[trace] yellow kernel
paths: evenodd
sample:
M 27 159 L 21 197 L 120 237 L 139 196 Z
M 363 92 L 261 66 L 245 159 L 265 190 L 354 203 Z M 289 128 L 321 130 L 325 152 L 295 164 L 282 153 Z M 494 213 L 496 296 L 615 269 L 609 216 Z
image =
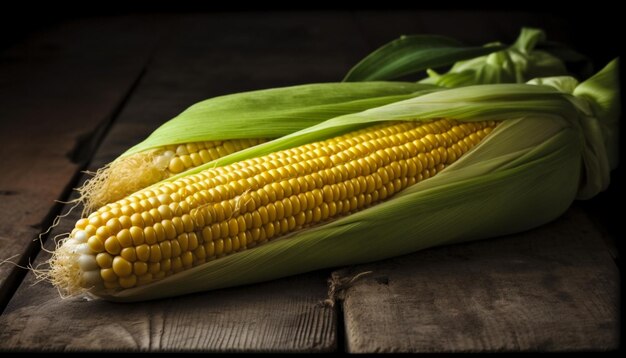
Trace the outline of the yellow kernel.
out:
M 122 248 L 123 247 L 128 247 L 132 246 L 133 243 L 131 235 L 129 230 L 127 229 L 122 229 L 116 236 L 118 241 Z
M 131 275 L 127 277 L 120 277 L 118 280 L 119 285 L 123 288 L 131 288 L 135 286 L 137 282 L 137 278 L 135 275 Z
M 163 259 L 165 260 L 161 260 L 160 264 L 162 272 L 166 272 L 166 273 L 171 270 L 172 266 L 172 262 L 171 259 Z
M 105 250 L 103 243 L 100 238 L 96 236 L 92 236 L 88 239 L 87 243 L 89 247 L 92 251 L 97 253 L 101 252 Z
M 154 208 L 153 208 L 149 210 L 148 209 L 148 213 L 152 218 L 153 222 L 155 222 L 156 223 L 161 221 L 162 219 L 158 209 Z
M 160 222 L 153 224 L 153 226 L 156 235 L 157 241 L 158 242 L 164 241 L 166 238 L 166 234 L 165 230 L 163 226 Z
M 150 262 L 159 262 L 161 259 L 162 258 L 160 246 L 159 244 L 152 244 L 154 245 L 150 245 Z
M 251 213 L 252 223 L 252 227 L 254 228 L 258 228 L 263 225 L 262 219 L 259 212 L 258 211 L 254 211 Z
M 179 272 L 183 270 L 182 261 L 180 257 L 176 257 L 171 259 L 171 268 L 174 273 L 175 273 Z
M 143 244 L 143 245 L 138 246 L 135 248 L 137 259 L 140 261 L 148 261 L 150 258 L 150 248 L 147 244 Z
M 122 228 L 122 226 L 119 219 L 117 218 L 112 218 L 107 221 L 106 226 L 111 234 L 115 234 L 121 230 Z
M 306 220 L 306 216 L 305 212 L 301 212 L 294 216 L 294 217 L 296 221 L 296 225 L 298 226 L 302 226 L 305 222 Z
M 162 258 L 164 259 L 168 259 L 172 257 L 172 251 L 171 244 L 169 240 L 165 240 L 159 244 Z
M 211 155 L 210 157 L 209 152 L 205 149 L 203 149 L 199 151 L 199 154 L 203 163 L 206 163 L 212 160 Z
M 131 247 L 123 248 L 120 255 L 125 259 L 130 262 L 133 262 L 137 260 L 136 252 L 135 248 Z
M 94 213 L 88 219 L 89 224 L 94 226 L 97 227 L 103 224 L 101 219 L 98 215 Z
M 136 213 L 135 213 L 130 216 L 131 224 L 134 226 L 143 227 L 145 224 L 141 215 L 142 214 Z
M 172 254 L 172 257 L 176 257 L 180 256 L 181 252 L 181 250 L 178 240 L 171 240 L 170 242 Z
M 214 241 L 215 245 L 215 255 L 217 255 L 218 256 L 223 254 L 224 250 L 224 241 L 221 239 L 219 239 Z
M 190 215 L 188 214 L 184 214 L 181 218 L 183 226 L 184 231 L 186 232 L 190 232 L 194 231 L 194 226 L 193 221 Z
M 273 237 L 275 233 L 275 229 L 273 223 L 270 222 L 265 225 L 264 224 L 265 234 L 268 239 Z
M 168 167 L 169 171 L 175 174 L 180 173 L 185 170 L 185 167 L 181 159 L 177 157 L 175 157 L 171 159 Z
M 187 268 L 191 267 L 193 263 L 193 256 L 191 252 L 189 251 L 185 252 L 180 256 L 180 257 L 183 266 Z
M 237 235 L 239 231 L 239 227 L 236 219 L 234 218 L 233 218 L 228 221 L 229 232 L 229 236 L 233 237 Z
M 147 263 L 143 262 L 134 262 L 133 266 L 133 270 L 134 274 L 139 276 L 144 274 L 148 272 L 148 267 Z
M 205 252 L 207 257 L 213 257 L 215 254 L 215 243 L 212 241 L 205 243 L 204 246 Z
M 322 188 L 323 198 L 324 202 L 329 203 L 333 201 L 333 193 L 331 185 L 326 185 Z
M 132 225 L 132 223 L 129 216 L 125 215 L 123 215 L 118 218 L 118 219 L 122 229 L 127 229 L 131 227 Z
M 145 243 L 149 244 L 149 245 L 153 244 L 157 242 L 156 232 L 152 226 L 149 226 L 145 228 L 144 227 L 143 232 Z
M 161 223 L 165 233 L 165 238 L 166 240 L 170 240 L 176 238 L 177 234 L 175 227 L 171 220 L 163 220 Z
M 213 235 L 211 227 L 207 226 L 208 227 L 204 227 L 202 231 L 202 236 L 205 242 L 208 242 L 213 240 Z
M 266 208 L 268 215 L 268 220 L 271 222 L 275 221 L 277 216 L 276 208 L 274 204 L 275 203 L 269 203 L 266 207 Z
M 282 220 L 278 221 L 280 224 L 280 229 L 279 231 L 282 235 L 282 233 L 286 233 L 289 229 L 289 224 L 288 219 L 284 218 Z
M 134 226 L 129 229 L 129 230 L 134 246 L 142 245 L 145 241 L 144 236 L 144 231 L 141 227 Z
M 160 262 L 151 262 L 149 263 L 148 264 L 148 269 L 150 273 L 154 275 L 155 274 L 159 273 L 161 270 Z
M 261 220 L 263 224 L 267 224 L 269 221 L 268 213 L 266 208 L 264 205 L 257 210 L 260 216 Z
M 128 261 L 120 256 L 116 256 L 113 260 L 112 266 L 113 270 L 117 276 L 122 277 L 130 275 L 132 272 L 132 264 Z
M 224 243 L 224 253 L 227 254 L 231 253 L 232 251 L 232 239 L 229 237 L 223 239 Z
M 184 252 L 188 251 L 189 243 L 189 235 L 187 234 L 182 234 L 177 237 L 177 241 L 181 251 Z
M 98 265 L 99 266 L 104 269 L 105 268 L 111 268 L 112 266 L 113 257 L 110 254 L 102 252 L 104 253 L 99 253 L 96 257 L 96 261 Z
M 204 259 L 206 258 L 206 254 L 205 247 L 203 246 L 199 246 L 193 251 L 193 255 L 198 259 Z
M 81 219 L 80 219 L 76 222 L 75 227 L 81 229 L 85 229 L 89 222 L 89 220 L 85 218 Z
M 107 268 L 105 269 L 101 269 L 100 271 L 100 275 L 102 279 L 106 282 L 116 282 L 118 278 L 118 277 L 115 273 L 112 268 Z
M 292 208 L 292 214 L 295 215 L 301 210 L 300 201 L 297 195 L 294 195 L 290 197 L 290 200 Z
M 107 252 L 112 255 L 116 255 L 120 253 L 121 249 L 121 246 L 116 236 L 111 236 L 105 241 L 104 246 Z
M 198 166 L 202 164 L 204 164 L 203 163 L 202 159 L 198 153 L 193 153 L 189 155 L 189 156 L 192 162 L 193 166 Z
M 313 210 L 313 221 L 316 222 L 316 223 L 321 221 L 322 219 L 322 212 L 320 207 L 315 207 Z
M 220 236 L 221 238 L 225 238 L 228 237 L 229 231 L 229 226 L 228 221 L 223 221 L 219 224 L 220 228 Z
M 168 205 L 160 205 L 157 209 L 161 219 L 163 220 L 167 219 L 171 219 L 173 215 L 173 213 L 171 209 Z
M 95 235 L 97 229 L 94 225 L 88 224 L 85 228 L 84 230 L 88 237 Z

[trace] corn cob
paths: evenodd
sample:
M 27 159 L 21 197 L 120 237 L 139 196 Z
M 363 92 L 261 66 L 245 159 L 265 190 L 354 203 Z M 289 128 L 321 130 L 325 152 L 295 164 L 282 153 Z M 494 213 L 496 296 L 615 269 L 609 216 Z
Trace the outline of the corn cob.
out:
M 70 292 L 82 288 L 126 289 L 151 282 L 232 253 L 250 248 L 298 230 L 371 206 L 420 181 L 433 176 L 467 152 L 495 127 L 496 122 L 459 123 L 445 118 L 426 123 L 417 122 L 385 123 L 320 142 L 313 143 L 209 170 L 132 194 L 128 198 L 106 205 L 85 219 L 78 221 L 70 239 L 58 252 L 56 269 L 68 271 L 63 276 Z M 77 250 L 73 259 L 67 250 Z
M 568 77 L 538 79 L 529 84 L 485 85 L 439 91 L 360 112 L 341 116 L 259 146 L 218 159 L 208 171 L 205 164 L 104 207 L 86 219 L 82 219 L 52 257 L 49 276 L 56 285 L 68 292 L 89 292 L 109 300 L 130 301 L 151 299 L 262 281 L 322 268 L 379 260 L 437 245 L 510 234 L 535 227 L 559 217 L 575 198 L 589 198 L 608 187 L 610 170 L 617 166 L 617 130 L 620 107 L 616 60 L 595 76 L 580 84 Z

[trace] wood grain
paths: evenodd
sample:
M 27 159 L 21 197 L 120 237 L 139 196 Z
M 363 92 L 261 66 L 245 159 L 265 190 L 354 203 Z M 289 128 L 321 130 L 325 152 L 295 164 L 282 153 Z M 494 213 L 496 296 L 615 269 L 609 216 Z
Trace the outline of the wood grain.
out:
M 135 304 L 117 304 L 80 297 L 61 299 L 53 287 L 28 274 L 0 317 L 0 350 L 109 351 L 297 352 L 381 352 L 597 350 L 616 348 L 618 332 L 618 274 L 615 266 L 585 215 L 575 209 L 562 220 L 539 230 L 507 238 L 434 249 L 375 264 L 358 266 L 336 272 L 344 277 L 368 270 L 374 270 L 345 292 L 342 321 L 334 309 L 317 305 L 326 295 L 326 280 L 330 271 L 320 271 L 266 283 Z M 61 74 L 77 71 L 66 83 L 81 82 L 81 67 L 98 66 L 102 84 L 78 87 L 83 92 L 72 95 L 60 79 L 40 109 L 28 102 L 26 119 L 51 115 L 56 107 L 81 109 L 74 115 L 106 120 L 112 109 L 90 101 L 103 97 L 118 105 L 125 92 L 105 83 L 133 83 L 123 71 L 132 59 L 120 58 L 111 62 L 104 49 L 91 51 L 104 57 L 92 63 L 87 53 L 68 61 L 63 50 L 55 56 L 54 51 L 68 47 L 63 41 L 82 44 L 100 36 L 112 20 L 116 30 L 132 34 L 110 54 L 142 52 L 151 43 L 136 45 L 132 29 L 156 29 L 146 25 L 157 22 L 159 40 L 143 75 L 92 158 L 83 145 L 77 152 L 79 159 L 90 160 L 88 168 L 97 169 L 149 134 L 157 126 L 199 100 L 226 93 L 309 82 L 337 81 L 367 52 L 404 32 L 442 33 L 478 43 L 486 42 L 481 31 L 447 30 L 441 15 L 426 13 L 281 13 L 195 14 L 136 19 L 127 24 L 115 16 L 80 35 L 66 28 L 53 47 L 27 45 L 47 51 L 36 60 L 18 56 L 7 61 L 18 68 L 34 60 L 35 74 L 43 79 L 59 68 Z M 86 137 L 98 127 L 86 124 L 56 132 L 58 123 L 65 118 L 62 113 L 53 115 L 55 125 L 27 121 L 36 138 L 47 138 L 24 158 L 41 155 L 36 164 L 64 178 L 76 172 L 77 164 L 55 164 L 49 156 L 62 157 L 74 147 L 75 138 Z M 64 188 L 55 189 L 59 179 L 30 179 L 18 190 L 0 187 L 0 210 L 6 198 L 26 192 L 57 199 Z M 0 250 L 18 240 L 30 241 L 40 228 L 19 216 L 6 216 L 16 223 L 9 234 L 0 234 Z M 481 16 L 458 14 L 446 19 L 470 26 Z M 52 208 L 37 195 L 28 210 L 48 213 Z M 77 217 L 73 212 L 51 235 L 69 231 Z M 31 87 L 22 82 L 20 96 L 5 101 L 19 104 Z M 2 185 L 17 185 L 23 176 L 0 177 Z M 0 146 L 0 159 L 24 146 Z M 498 19 L 495 24 L 481 24 L 485 31 L 496 31 L 504 25 Z M 41 252 L 34 264 L 43 263 L 49 255 Z M 343 320 L 346 333 L 345 348 L 341 337 Z M 121 71 L 116 75 L 105 69 L 109 66 Z M 53 140 L 42 132 L 54 133 Z
M 326 297 L 328 270 L 262 284 L 146 303 L 122 305 L 76 298 L 61 300 L 56 290 L 46 283 L 31 286 L 35 278 L 29 274 L 0 318 L 0 349 L 33 350 L 102 350 L 203 351 L 237 352 L 242 351 L 309 352 L 333 351 L 337 349 L 337 323 L 335 310 L 317 305 Z M 351 32 L 350 21 L 342 15 L 307 14 L 292 18 L 288 12 L 259 17 L 244 15 L 191 15 L 174 18 L 169 31 L 164 34 L 144 77 L 115 122 L 89 166 L 94 169 L 111 160 L 162 123 L 193 103 L 209 97 L 226 93 L 275 86 L 340 79 L 346 69 L 341 65 L 356 61 L 353 48 L 364 44 L 349 42 L 359 36 Z M 66 219 L 51 235 L 69 231 L 77 216 Z M 41 254 L 36 263 L 43 262 L 47 255 Z
M 347 349 L 354 353 L 378 352 L 554 351 L 603 350 L 617 349 L 619 342 L 619 273 L 596 229 L 581 210 L 574 208 L 557 221 L 539 229 L 508 237 L 433 249 L 369 265 L 358 266 L 335 274 L 346 276 L 365 271 L 374 271 L 345 292 L 344 310 Z
M 13 261 L 25 263 L 31 251 L 37 244 L 32 241 L 40 231 L 48 226 L 56 208 L 53 201 L 59 199 L 91 154 L 100 137 L 100 129 L 106 127 L 111 117 L 143 70 L 158 37 L 154 22 L 144 18 L 144 26 L 137 26 L 134 18 L 121 17 L 110 20 L 94 19 L 87 21 L 74 21 L 51 27 L 45 32 L 35 35 L 26 42 L 15 46 L 0 54 L 0 141 L 0 223 L 0 261 L 13 257 Z M 16 267 L 10 264 L 2 264 L 0 268 L 0 312 L 9 293 L 17 275 Z
M 119 304 L 79 297 L 61 299 L 55 289 L 45 282 L 36 283 L 34 276 L 29 274 L 0 318 L 0 350 L 109 351 L 201 351 L 238 352 L 245 351 L 268 352 L 313 352 L 332 351 L 336 349 L 336 315 L 333 309 L 317 305 L 326 295 L 325 271 L 260 284 L 185 296 L 171 299 L 129 304 Z M 67 231 L 78 216 L 73 213 L 55 232 Z M 39 263 L 47 256 L 40 254 Z

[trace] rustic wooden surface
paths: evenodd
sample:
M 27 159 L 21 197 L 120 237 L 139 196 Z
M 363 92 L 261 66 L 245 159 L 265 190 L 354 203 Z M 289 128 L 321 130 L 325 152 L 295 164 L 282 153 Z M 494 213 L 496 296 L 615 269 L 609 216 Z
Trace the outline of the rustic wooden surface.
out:
M 336 350 L 336 314 L 333 309 L 317 304 L 326 297 L 326 272 L 315 272 L 268 283 L 189 295 L 177 298 L 130 304 L 112 303 L 83 296 L 63 299 L 48 283 L 36 283 L 35 275 L 29 274 L 20 287 L 0 319 L 0 350 L 111 351 L 213 351 L 228 352 L 251 351 L 291 352 L 296 351 L 323 352 Z M 53 234 L 68 231 L 79 216 L 73 211 L 65 222 L 54 230 Z M 40 255 L 36 264 L 50 256 Z M 48 242 L 46 248 L 53 249 L 52 242 Z
M 432 249 L 374 264 L 357 266 L 334 274 L 349 277 L 360 272 L 373 271 L 345 291 L 344 309 L 347 350 L 357 353 L 380 352 L 554 351 L 571 350 L 613 350 L 619 347 L 619 274 L 597 230 L 581 210 L 575 207 L 557 221 L 538 229 L 504 238 Z
M 133 18 L 123 17 L 109 20 L 78 21 L 53 27 L 48 32 L 25 43 L 17 45 L 0 54 L 0 166 L 0 260 L 13 257 L 15 262 L 28 257 L 36 244 L 32 240 L 46 227 L 59 208 L 54 205 L 54 200 L 62 199 L 81 167 L 85 165 L 115 112 L 141 74 L 156 42 L 156 30 L 154 22 L 146 18 L 142 27 Z M 0 307 L 4 306 L 11 286 L 16 284 L 17 273 L 13 265 L 0 265 Z
M 392 260 L 337 271 L 344 276 L 372 268 L 374 273 L 357 282 L 334 308 L 317 305 L 325 297 L 330 269 L 254 285 L 138 304 L 114 304 L 80 297 L 62 300 L 49 284 L 37 283 L 30 272 L 24 277 L 10 264 L 0 268 L 0 350 L 90 350 L 327 352 L 332 351 L 368 352 L 387 351 L 435 352 L 442 351 L 599 350 L 615 348 L 618 342 L 618 271 L 599 235 L 603 231 L 590 224 L 585 213 L 577 209 L 555 224 L 520 236 L 435 249 Z M 543 24 L 555 40 L 569 40 L 561 19 L 514 14 L 485 21 L 481 13 L 405 13 L 393 12 L 293 13 L 264 13 L 111 16 L 66 22 L 48 32 L 35 34 L 0 55 L 0 217 L 0 259 L 19 253 L 22 262 L 44 263 L 48 253 L 35 255 L 39 244 L 31 241 L 62 207 L 51 200 L 67 200 L 67 188 L 86 178 L 78 173 L 81 168 L 97 169 L 148 134 L 155 127 L 201 99 L 233 92 L 302 83 L 340 80 L 351 65 L 379 45 L 403 33 L 439 33 L 475 43 L 490 41 L 484 34 L 496 33 L 507 41 L 516 37 L 519 27 L 528 21 Z M 68 231 L 76 220 L 74 212 L 51 235 Z

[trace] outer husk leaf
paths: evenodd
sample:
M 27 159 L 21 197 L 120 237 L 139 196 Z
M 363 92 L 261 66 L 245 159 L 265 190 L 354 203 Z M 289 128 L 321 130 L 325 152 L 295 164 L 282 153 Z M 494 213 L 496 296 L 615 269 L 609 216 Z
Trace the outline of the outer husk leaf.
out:
M 330 118 L 367 109 L 402 100 L 427 92 L 438 90 L 436 86 L 403 82 L 371 82 L 369 83 L 327 83 L 302 85 L 246 92 L 216 97 L 195 104 L 157 129 L 147 138 L 124 153 L 121 157 L 150 149 L 172 144 L 203 141 L 249 138 L 277 138 L 317 124 Z
M 496 119 L 504 121 L 492 134 L 459 160 L 437 175 L 408 188 L 384 203 L 309 230 L 305 230 L 256 248 L 231 255 L 188 270 L 152 284 L 103 297 L 110 300 L 123 301 L 144 300 L 257 282 L 327 267 L 368 262 L 404 254 L 436 245 L 498 236 L 529 229 L 553 220 L 565 211 L 579 192 L 583 170 L 589 175 L 589 169 L 581 158 L 586 150 L 596 150 L 597 143 L 589 139 L 585 121 L 602 122 L 606 117 L 589 117 L 581 104 L 594 97 L 578 98 L 547 86 L 518 84 L 474 86 L 434 93 L 358 113 L 337 117 L 313 127 L 246 151 L 247 158 L 263 152 L 262 146 L 272 151 L 314 140 L 318 140 L 359 127 L 366 123 L 384 120 L 428 120 L 433 118 L 448 117 L 466 121 Z M 223 163 L 241 159 L 242 152 L 224 158 Z M 616 74 L 609 68 L 610 75 Z
M 392 80 L 428 69 L 450 65 L 457 61 L 464 60 L 484 55 L 500 50 L 504 46 L 478 47 L 468 47 L 453 39 L 444 36 L 428 35 L 410 35 L 403 36 L 384 45 L 367 56 L 351 69 L 343 80 L 346 82 Z
M 455 87 L 479 84 L 512 83 L 522 83 L 536 77 L 565 75 L 567 71 L 563 61 L 547 52 L 535 49 L 540 42 L 545 41 L 545 34 L 542 30 L 531 28 L 523 28 L 516 42 L 507 49 L 472 59 L 458 62 L 446 73 L 441 75 L 432 70 L 428 71 L 429 77 L 419 82 L 434 84 L 445 87 Z M 493 46 L 499 43 L 493 43 L 485 46 Z

